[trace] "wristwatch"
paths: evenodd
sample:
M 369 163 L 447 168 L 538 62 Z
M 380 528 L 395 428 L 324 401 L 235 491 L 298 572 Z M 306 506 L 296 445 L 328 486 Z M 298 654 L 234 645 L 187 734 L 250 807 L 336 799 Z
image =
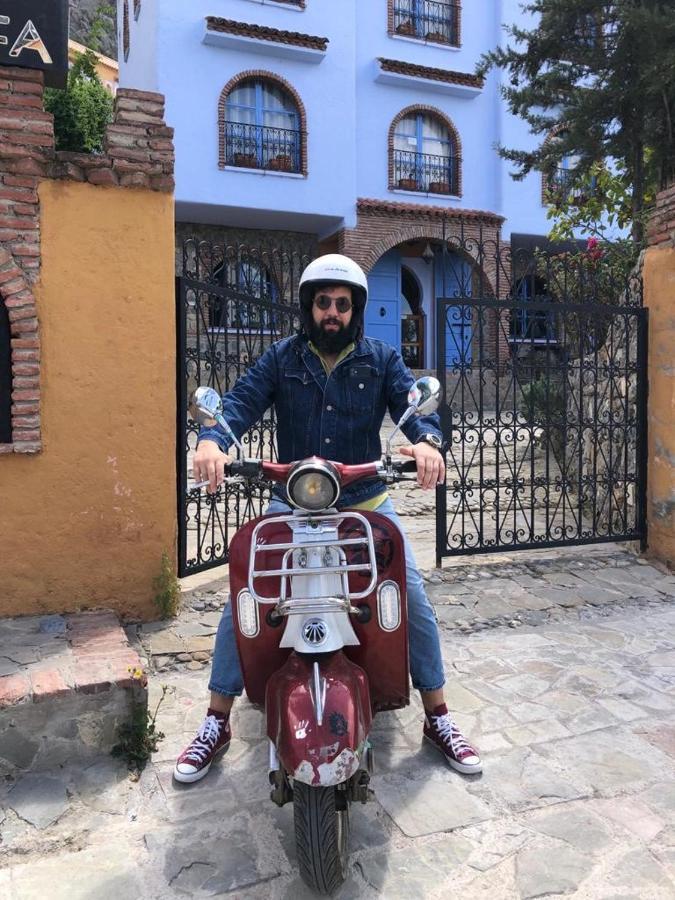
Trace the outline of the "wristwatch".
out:
M 442 439 L 433 433 L 427 433 L 420 438 L 420 442 L 425 442 L 440 451 L 443 444 Z

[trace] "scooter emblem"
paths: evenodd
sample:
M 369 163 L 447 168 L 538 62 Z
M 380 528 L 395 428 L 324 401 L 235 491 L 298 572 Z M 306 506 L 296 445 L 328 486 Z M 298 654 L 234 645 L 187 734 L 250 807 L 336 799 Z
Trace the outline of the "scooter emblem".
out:
M 326 624 L 322 619 L 311 619 L 304 623 L 303 630 L 303 638 L 306 643 L 315 646 L 321 645 L 326 639 L 328 631 Z

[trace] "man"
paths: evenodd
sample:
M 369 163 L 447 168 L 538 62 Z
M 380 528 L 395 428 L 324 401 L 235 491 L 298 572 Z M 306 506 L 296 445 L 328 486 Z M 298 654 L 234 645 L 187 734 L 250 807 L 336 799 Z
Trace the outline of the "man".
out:
M 352 465 L 381 458 L 380 429 L 387 408 L 396 422 L 407 407 L 407 396 L 414 379 L 397 352 L 385 343 L 363 337 L 364 310 L 367 300 L 367 279 L 358 265 L 345 256 L 330 253 L 311 262 L 299 281 L 302 333 L 274 344 L 224 398 L 224 417 L 239 438 L 274 404 L 279 425 L 277 435 L 279 462 L 288 462 L 315 455 Z M 405 538 L 410 667 L 413 686 L 420 691 L 425 710 L 424 737 L 436 745 L 452 768 L 467 774 L 481 772 L 479 754 L 467 743 L 449 714 L 443 698 L 444 673 L 437 625 L 409 544 Z M 173 775 L 178 782 L 194 782 L 206 775 L 215 756 L 230 743 L 229 714 L 235 698 L 242 693 L 243 685 L 233 629 L 231 605 L 227 603 L 218 629 L 210 682 L 210 707 L 195 738 L 179 757 Z M 402 429 L 411 444 L 400 451 L 416 460 L 419 486 L 431 490 L 445 478 L 439 417 L 435 414 L 410 418 Z M 220 429 L 202 428 L 193 464 L 195 480 L 208 480 L 211 492 L 223 481 L 229 443 Z M 376 479 L 367 479 L 343 489 L 339 507 L 376 510 L 402 528 L 382 483 Z M 284 488 L 276 485 L 268 513 L 288 512 Z

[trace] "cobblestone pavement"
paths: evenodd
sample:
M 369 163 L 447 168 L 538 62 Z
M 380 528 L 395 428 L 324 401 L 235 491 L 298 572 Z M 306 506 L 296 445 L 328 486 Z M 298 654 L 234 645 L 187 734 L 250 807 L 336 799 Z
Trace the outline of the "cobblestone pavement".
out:
M 429 572 L 429 588 L 438 609 L 448 682 L 448 702 L 462 728 L 482 749 L 485 773 L 467 778 L 451 771 L 434 749 L 421 743 L 421 709 L 416 697 L 406 710 L 380 715 L 375 722 L 375 801 L 352 809 L 351 867 L 339 898 L 513 898 L 560 897 L 671 900 L 675 891 L 675 578 L 621 550 L 531 554 Z M 152 658 L 166 669 L 150 683 L 156 700 L 163 682 L 173 690 L 160 710 L 158 724 L 167 735 L 137 783 L 129 780 L 122 764 L 104 756 L 83 771 L 66 765 L 0 784 L 0 896 L 15 900 L 118 900 L 122 896 L 149 899 L 220 896 L 300 900 L 311 895 L 296 876 L 291 807 L 277 808 L 269 801 L 262 715 L 245 702 L 234 708 L 232 745 L 205 780 L 192 786 L 175 785 L 171 777 L 174 759 L 204 714 L 208 656 L 221 600 L 218 587 L 193 591 L 185 612 L 171 629 L 144 629 L 141 638 L 147 650 L 158 635 L 183 633 L 185 642 L 199 636 L 205 649 L 169 651 L 165 644 Z

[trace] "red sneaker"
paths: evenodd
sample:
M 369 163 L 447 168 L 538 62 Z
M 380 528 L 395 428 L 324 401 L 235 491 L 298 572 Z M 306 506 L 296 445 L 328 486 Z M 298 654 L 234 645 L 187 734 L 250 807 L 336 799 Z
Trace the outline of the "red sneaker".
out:
M 231 731 L 229 723 L 229 714 L 223 717 L 214 714 L 209 710 L 206 717 L 194 739 L 178 758 L 173 774 L 176 781 L 184 783 L 190 783 L 198 781 L 206 775 L 217 754 L 224 750 L 229 745 L 231 738 Z
M 447 707 L 443 704 L 439 706 L 431 713 L 425 711 L 424 737 L 431 742 L 444 754 L 449 765 L 456 770 L 464 774 L 475 774 L 482 771 L 482 764 L 477 750 L 468 743 L 447 711 Z

